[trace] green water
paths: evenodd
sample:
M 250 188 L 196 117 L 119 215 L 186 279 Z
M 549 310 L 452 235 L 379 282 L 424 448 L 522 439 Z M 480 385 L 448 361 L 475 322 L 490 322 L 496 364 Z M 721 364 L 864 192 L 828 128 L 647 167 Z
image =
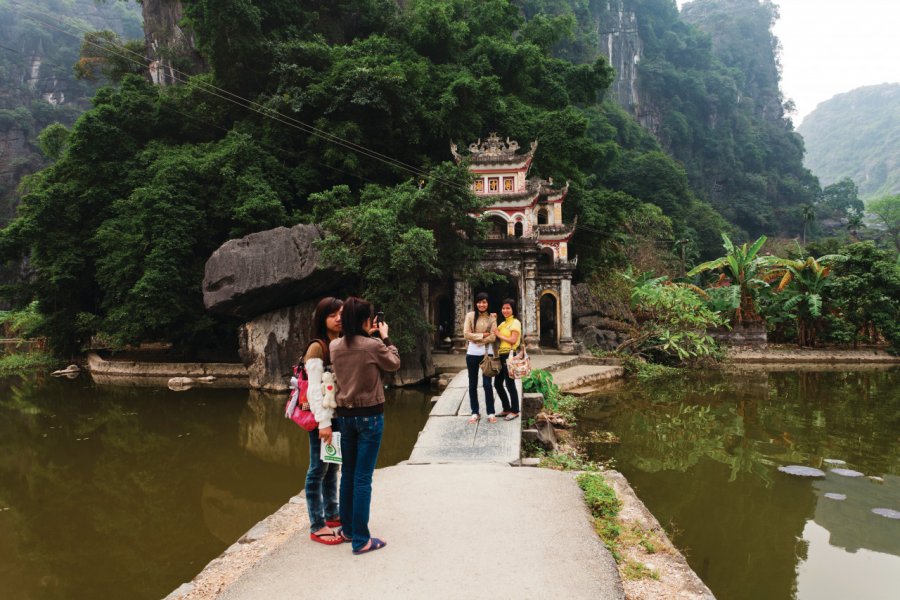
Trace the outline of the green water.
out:
M 307 433 L 282 417 L 284 398 L 240 390 L 194 390 L 178 393 L 167 390 L 94 386 L 82 376 L 76 380 L 21 381 L 0 379 L 0 597 L 22 599 L 160 598 L 191 578 L 260 519 L 266 517 L 302 489 L 308 460 Z M 379 468 L 407 459 L 431 407 L 427 390 L 389 390 Z
M 681 380 L 628 385 L 602 393 L 585 404 L 579 416 L 579 432 L 593 460 L 612 458 L 647 506 L 673 536 L 692 567 L 720 600 L 848 600 L 893 599 L 900 597 L 900 522 L 871 513 L 872 508 L 900 509 L 900 369 L 835 372 L 759 371 L 740 374 L 698 373 Z M 828 472 L 825 480 L 802 479 L 776 471 L 778 466 L 793 464 L 813 466 Z M 834 474 L 824 459 L 846 460 L 844 467 L 884 479 L 850 478 Z M 590 442 L 590 432 L 612 431 L 622 439 L 619 445 Z M 826 493 L 845 494 L 846 501 L 828 499 Z

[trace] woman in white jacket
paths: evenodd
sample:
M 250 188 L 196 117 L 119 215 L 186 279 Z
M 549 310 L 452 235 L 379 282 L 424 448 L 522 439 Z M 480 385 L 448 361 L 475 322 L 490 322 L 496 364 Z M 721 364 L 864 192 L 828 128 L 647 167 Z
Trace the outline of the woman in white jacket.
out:
M 338 498 L 338 477 L 340 465 L 323 462 L 320 457 L 321 443 L 331 443 L 333 428 L 332 424 L 333 408 L 324 406 L 322 382 L 324 372 L 330 369 L 329 343 L 340 337 L 342 332 L 341 317 L 343 302 L 335 297 L 326 297 L 319 302 L 314 313 L 310 342 L 303 360 L 308 377 L 307 399 L 318 424 L 318 428 L 309 433 L 310 447 L 310 463 L 305 482 L 305 491 L 310 523 L 310 540 L 329 545 L 341 544 L 343 540 L 338 531 L 341 525 Z

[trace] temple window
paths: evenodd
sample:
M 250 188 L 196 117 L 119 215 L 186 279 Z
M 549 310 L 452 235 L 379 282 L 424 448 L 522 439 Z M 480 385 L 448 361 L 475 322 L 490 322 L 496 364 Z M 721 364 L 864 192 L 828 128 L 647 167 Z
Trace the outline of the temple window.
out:
M 480 178 L 474 182 L 474 188 L 476 193 L 483 193 L 484 191 L 484 180 Z
M 488 188 L 489 192 L 494 193 L 499 192 L 500 181 L 499 177 L 489 177 L 488 180 Z
M 488 217 L 489 229 L 485 237 L 490 240 L 494 240 L 505 239 L 507 236 L 507 223 L 502 218 L 496 217 Z
M 515 223 L 514 230 L 514 234 L 516 238 L 520 238 L 523 237 L 524 233 L 524 224 L 520 221 L 519 221 Z
M 546 225 L 549 223 L 548 218 L 548 212 L 546 208 L 541 208 L 537 214 L 537 225 Z
M 503 177 L 503 192 L 514 192 L 514 178 L 510 177 Z

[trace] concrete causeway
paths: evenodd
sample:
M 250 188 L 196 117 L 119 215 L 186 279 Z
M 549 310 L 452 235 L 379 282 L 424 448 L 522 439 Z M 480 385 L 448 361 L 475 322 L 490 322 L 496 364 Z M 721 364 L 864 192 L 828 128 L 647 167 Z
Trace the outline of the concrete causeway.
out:
M 408 462 L 375 471 L 370 526 L 373 535 L 388 542 L 384 550 L 353 557 L 348 544 L 331 547 L 311 542 L 304 494 L 298 494 L 274 514 L 260 522 L 191 581 L 172 592 L 166 599 L 264 600 L 301 598 L 442 599 L 541 599 L 556 596 L 573 600 L 624 600 L 624 592 L 615 562 L 596 534 L 574 474 L 543 469 L 516 467 L 520 453 L 522 419 L 487 423 L 482 389 L 479 395 L 482 419 L 476 424 L 468 424 L 467 374 L 463 371 L 456 374 L 436 402 Z M 563 356 L 541 362 L 548 364 L 572 359 Z
M 520 460 L 522 418 L 509 421 L 500 418 L 493 424 L 488 422 L 483 388 L 479 387 L 479 413 L 482 417 L 476 425 L 468 423 L 471 411 L 468 395 L 468 380 L 466 371 L 461 371 L 455 376 L 436 402 L 413 450 L 409 460 L 409 464 L 472 463 L 495 463 L 510 464 Z M 495 393 L 495 411 L 501 411 L 502 407 Z M 519 398 L 523 398 L 521 382 L 516 381 Z

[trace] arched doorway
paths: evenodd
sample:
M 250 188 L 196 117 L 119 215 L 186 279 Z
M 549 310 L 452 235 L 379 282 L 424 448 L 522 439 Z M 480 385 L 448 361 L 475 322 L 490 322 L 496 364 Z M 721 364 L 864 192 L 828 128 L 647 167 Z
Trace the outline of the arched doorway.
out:
M 446 295 L 443 294 L 435 299 L 433 309 L 435 333 L 434 336 L 436 348 L 450 348 L 451 342 L 446 340 L 452 338 L 454 331 L 454 308 L 451 299 Z
M 498 316 L 498 321 L 502 319 L 501 312 L 502 300 L 509 298 L 514 299 L 518 305 L 519 317 L 521 321 L 521 300 L 518 287 L 518 282 L 516 278 L 512 276 L 502 276 L 502 278 L 489 285 L 475 286 L 473 297 L 480 292 L 486 292 L 489 297 L 489 312 L 495 312 Z M 473 310 L 473 308 L 469 308 L 466 310 Z
M 519 221 L 515 223 L 514 228 L 514 234 L 516 238 L 520 238 L 523 237 L 524 233 L 524 227 L 523 222 Z
M 540 339 L 540 346 L 557 348 L 559 339 L 558 304 L 556 296 L 550 292 L 544 292 L 541 296 L 539 305 Z

